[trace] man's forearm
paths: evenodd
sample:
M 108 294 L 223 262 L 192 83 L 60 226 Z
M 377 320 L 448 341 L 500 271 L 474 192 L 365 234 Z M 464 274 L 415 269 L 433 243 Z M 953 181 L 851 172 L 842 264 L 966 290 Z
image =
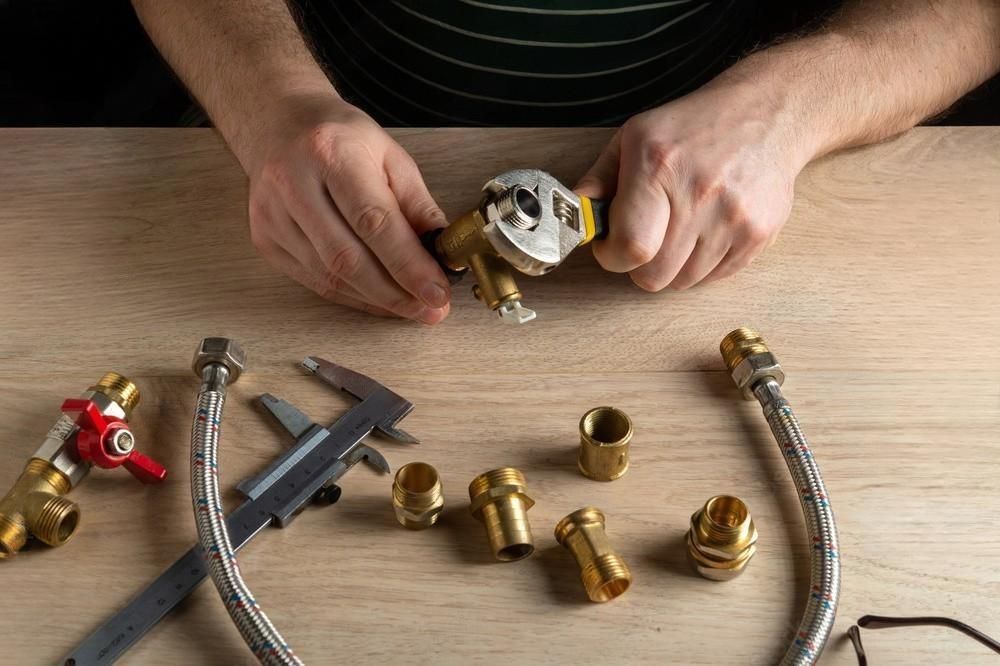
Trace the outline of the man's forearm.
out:
M 322 90 L 335 94 L 324 73 L 311 54 L 283 0 L 132 0 L 135 10 L 154 43 L 176 72 L 204 107 L 246 169 L 256 135 L 265 130 L 263 126 L 275 106 L 288 96 Z
M 854 0 L 838 12 L 822 30 L 800 39 L 791 40 L 753 54 L 722 75 L 716 82 L 743 82 L 773 92 L 791 117 L 802 146 L 804 161 L 840 148 L 875 142 L 893 136 L 941 112 L 1000 70 L 1000 3 L 995 0 L 908 0 L 903 2 Z

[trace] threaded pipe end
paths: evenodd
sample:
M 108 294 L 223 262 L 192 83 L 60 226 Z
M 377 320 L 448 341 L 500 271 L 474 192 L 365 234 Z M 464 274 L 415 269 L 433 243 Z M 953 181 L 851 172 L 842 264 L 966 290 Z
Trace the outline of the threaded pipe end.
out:
M 140 401 L 140 393 L 137 385 L 124 376 L 114 372 L 107 372 L 90 390 L 100 392 L 112 399 L 122 407 L 128 417 Z
M 469 490 L 470 499 L 474 499 L 491 488 L 499 486 L 519 486 L 523 489 L 526 485 L 526 479 L 521 471 L 512 467 L 505 467 L 492 470 L 479 475 L 470 483 Z
M 0 515 L 0 559 L 4 559 L 12 557 L 23 548 L 27 541 L 28 535 L 27 530 L 23 523 L 12 520 L 6 516 Z
M 734 330 L 725 336 L 720 344 L 720 351 L 728 369 L 732 371 L 744 359 L 753 354 L 762 353 L 767 353 L 769 349 L 760 334 L 753 329 L 744 327 Z
M 537 195 L 531 190 L 521 186 L 515 186 L 502 193 L 493 201 L 501 220 L 519 229 L 530 229 L 537 225 L 541 214 L 541 207 Z
M 67 498 L 60 496 L 52 496 L 42 506 L 34 523 L 32 531 L 36 537 L 48 545 L 55 547 L 63 545 L 74 535 L 79 524 L 80 511 L 77 505 Z
M 747 529 L 750 521 L 750 511 L 744 502 L 738 498 L 726 495 L 720 495 L 709 499 L 700 515 L 700 525 L 705 534 L 712 542 L 721 543 L 732 543 L 740 540 Z
M 602 603 L 612 600 L 627 591 L 631 584 L 632 578 L 631 572 L 621 557 L 613 552 L 598 557 L 588 562 L 581 570 L 581 579 L 591 601 Z

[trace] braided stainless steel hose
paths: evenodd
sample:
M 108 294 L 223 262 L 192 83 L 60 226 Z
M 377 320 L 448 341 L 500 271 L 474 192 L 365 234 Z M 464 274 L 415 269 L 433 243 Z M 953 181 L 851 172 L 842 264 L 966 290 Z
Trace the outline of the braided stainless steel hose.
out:
M 208 571 L 232 619 L 248 646 L 262 664 L 302 664 L 257 603 L 242 577 L 226 526 L 218 480 L 218 454 L 219 434 L 228 381 L 236 381 L 244 366 L 245 355 L 236 343 L 224 338 L 205 338 L 199 347 L 194 360 L 194 372 L 203 379 L 192 427 L 191 446 L 191 489 L 195 520 Z
M 757 399 L 780 448 L 797 489 L 810 540 L 811 552 L 811 575 L 809 595 L 806 608 L 795 636 L 781 662 L 785 666 L 801 666 L 814 664 L 822 652 L 833 628 L 839 598 L 841 578 L 838 539 L 834 517 L 820 471 L 797 420 L 780 388 L 784 380 L 784 373 L 758 333 L 750 329 L 742 328 L 729 333 L 722 341 L 720 349 L 734 380 L 746 399 Z

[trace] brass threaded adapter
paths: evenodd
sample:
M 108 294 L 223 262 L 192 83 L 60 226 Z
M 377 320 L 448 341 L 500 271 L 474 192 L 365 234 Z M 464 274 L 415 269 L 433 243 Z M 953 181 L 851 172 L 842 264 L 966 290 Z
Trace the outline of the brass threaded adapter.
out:
M 392 488 L 392 501 L 396 517 L 400 524 L 409 529 L 418 530 L 425 529 L 436 523 L 443 509 L 444 501 L 439 474 L 433 466 L 422 462 L 412 462 L 403 466 L 397 471 Z
M 631 585 L 632 575 L 624 561 L 613 549 L 607 537 L 605 529 L 606 521 L 605 514 L 595 507 L 584 507 L 564 517 L 555 527 L 554 534 L 559 544 L 570 550 L 580 567 L 581 579 L 590 601 L 601 603 L 609 601 L 625 593 Z
M 531 555 L 535 549 L 527 512 L 535 503 L 527 494 L 525 477 L 522 472 L 511 466 L 492 470 L 475 477 L 469 486 L 470 508 L 471 514 L 484 524 L 491 548 L 497 560 L 507 562 L 519 560 Z
M 600 481 L 610 481 L 620 478 L 628 471 L 630 444 L 633 434 L 633 427 L 630 418 L 621 410 L 608 406 L 600 406 L 592 409 L 585 413 L 579 422 L 580 444 L 578 467 L 583 474 L 589 478 Z
M 125 413 L 126 419 L 130 416 L 132 411 L 139 404 L 141 396 L 137 385 L 124 376 L 114 372 L 108 372 L 94 385 L 87 390 L 100 392 L 121 406 Z
M 780 386 L 784 381 L 784 372 L 758 332 L 749 328 L 738 328 L 725 336 L 720 344 L 720 352 L 734 382 L 741 391 L 745 400 L 754 400 L 753 388 L 759 382 L 768 378 L 774 379 Z
M 733 496 L 719 495 L 709 499 L 704 506 L 692 515 L 691 526 L 686 538 L 689 557 L 693 566 L 699 574 L 706 578 L 717 581 L 729 580 L 740 575 L 755 553 L 758 534 L 748 508 L 742 500 Z
M 63 496 L 72 488 L 69 479 L 49 461 L 38 458 L 31 458 L 20 476 L 6 496 L 0 502 L 0 559 L 12 557 L 26 544 L 29 533 L 50 546 L 59 546 L 71 539 L 79 524 L 80 511 L 75 503 Z

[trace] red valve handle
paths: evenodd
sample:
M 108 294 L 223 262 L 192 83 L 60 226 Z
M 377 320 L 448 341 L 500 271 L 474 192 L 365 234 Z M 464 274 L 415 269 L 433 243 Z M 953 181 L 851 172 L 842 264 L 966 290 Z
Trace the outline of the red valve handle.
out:
M 112 442 L 117 432 L 123 430 L 131 432 L 126 422 L 116 417 L 103 414 L 93 401 L 84 399 L 66 399 L 62 405 L 61 411 L 74 418 L 79 429 L 75 439 L 76 454 L 81 460 L 88 461 L 102 468 L 111 469 L 123 465 L 135 477 L 143 483 L 155 483 L 164 480 L 167 474 L 166 469 L 156 461 L 140 453 L 134 448 L 127 454 L 116 454 L 112 448 Z

